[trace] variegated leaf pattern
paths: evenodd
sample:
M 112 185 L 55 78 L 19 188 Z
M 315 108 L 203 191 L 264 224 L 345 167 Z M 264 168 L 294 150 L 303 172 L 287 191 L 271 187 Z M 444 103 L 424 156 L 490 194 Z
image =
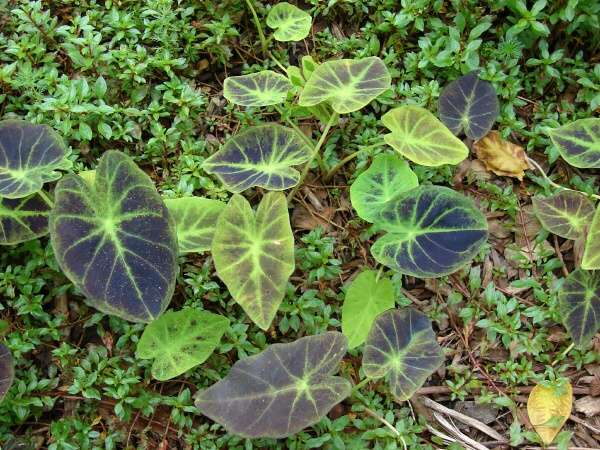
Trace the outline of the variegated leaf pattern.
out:
M 587 270 L 593 270 L 600 269 L 600 206 L 595 212 L 591 223 L 587 231 L 587 233 L 581 267 Z
M 4 345 L 0 343 L 0 403 L 3 399 L 10 388 L 13 382 L 14 378 L 14 374 L 13 359 L 9 349 Z
M 570 273 L 558 291 L 559 307 L 561 316 L 564 324 L 576 345 L 581 346 L 586 346 L 591 340 L 600 327 L 600 271 L 589 271 L 581 269 L 577 269 Z
M 449 188 L 429 185 L 423 185 L 401 194 L 393 200 L 385 204 L 377 216 L 375 223 L 388 233 L 378 239 L 371 248 L 371 253 L 378 262 L 402 273 L 422 278 L 440 277 L 455 272 L 477 255 L 487 238 L 487 221 L 472 200 Z
M 0 245 L 11 245 L 24 242 L 44 236 L 48 233 L 48 217 L 51 209 L 48 204 L 39 194 L 35 193 L 27 197 L 16 199 L 0 198 Z
M 175 221 L 176 225 L 178 244 L 179 253 L 202 252 L 210 250 L 215 229 L 218 217 L 226 206 L 225 202 L 199 197 L 184 197 L 186 198 L 169 199 L 165 199 L 165 203 Z
M 50 215 L 51 240 L 58 263 L 67 276 L 85 295 L 89 304 L 103 312 L 137 322 L 150 322 L 160 315 L 167 307 L 173 293 L 177 271 L 177 248 L 175 224 L 150 178 L 125 154 L 115 151 L 105 152 L 98 164 L 93 186 L 76 175 L 67 175 L 57 185 L 55 192 L 55 206 Z
M 289 218 L 286 198 L 282 193 L 272 192 L 264 196 L 255 213 L 246 199 L 240 195 L 234 195 L 218 219 L 212 245 L 212 253 L 217 274 L 226 285 L 235 301 L 242 307 L 251 320 L 264 330 L 268 329 L 284 296 L 289 277 L 294 272 L 294 240 Z
M 260 354 L 237 361 L 227 376 L 209 388 L 199 393 L 195 403 L 201 413 L 224 426 L 231 433 L 248 438 L 266 437 L 281 438 L 292 435 L 316 423 L 334 406 L 350 395 L 351 385 L 345 378 L 333 376 L 347 349 L 347 340 L 340 332 L 329 332 L 319 335 L 303 337 L 289 344 L 273 344 Z
M 312 151 L 304 139 L 295 130 L 275 124 L 267 124 L 248 128 L 229 139 L 221 150 L 210 156 L 203 164 L 203 168 L 207 173 L 214 174 L 230 192 L 239 193 L 254 186 L 258 186 L 270 190 L 283 190 L 293 187 L 299 182 L 300 173 L 293 167 L 307 162 Z
M 44 183 L 57 180 L 63 175 L 58 170 L 68 170 L 72 164 L 67 158 L 67 150 L 61 138 L 48 125 L 37 125 L 21 120 L 6 120 L 0 122 L 0 197 L 9 198 L 22 198 L 28 196 L 41 189 Z
M 499 113 L 499 104 L 496 92 L 491 83 L 479 79 L 478 70 L 471 72 L 448 84 L 444 89 L 439 99 L 438 106 L 438 113 L 441 120 L 456 136 L 463 131 L 467 137 L 477 140 L 485 136 L 491 129 Z
M 391 110 L 382 116 L 382 123 L 392 132 L 384 136 L 385 142 L 406 158 L 418 164 L 433 167 L 448 164 L 458 164 L 468 156 L 469 151 L 465 144 L 459 139 L 441 122 L 430 112 L 424 108 L 412 105 L 404 105 Z
M 549 136 L 561 155 L 570 165 L 580 168 L 600 168 L 600 118 L 587 118 L 578 120 L 549 131 Z
M 391 77 L 387 68 L 382 60 L 376 56 L 360 59 L 344 59 L 328 61 L 318 65 L 308 80 L 299 98 L 299 105 L 308 107 L 316 105 L 327 101 L 335 111 L 340 114 L 353 112 L 361 109 L 389 88 L 391 84 Z
M 299 41 L 305 38 L 309 34 L 312 23 L 312 19 L 310 15 L 296 6 L 286 2 L 279 2 L 269 11 L 266 22 L 269 27 L 275 30 L 273 36 L 276 40 L 284 42 L 295 41 Z
M 567 239 L 571 239 L 575 240 L 583 236 L 585 230 L 591 223 L 594 213 L 594 204 L 584 195 L 576 192 L 563 190 L 549 197 L 534 196 L 532 200 L 535 215 L 545 229 L 552 233 Z
M 430 321 L 425 315 L 412 308 L 389 310 L 379 315 L 375 321 L 367 338 L 363 355 L 362 366 L 368 378 L 380 378 L 387 375 L 392 394 L 400 401 L 408 400 L 423 385 L 426 380 L 444 361 L 442 349 L 437 343 L 435 334 Z
M 223 93 L 225 98 L 233 104 L 250 107 L 257 107 L 273 105 L 283 103 L 286 99 L 288 92 L 293 86 L 285 76 L 270 70 L 265 70 L 256 73 L 245 75 L 229 77 L 225 79 Z

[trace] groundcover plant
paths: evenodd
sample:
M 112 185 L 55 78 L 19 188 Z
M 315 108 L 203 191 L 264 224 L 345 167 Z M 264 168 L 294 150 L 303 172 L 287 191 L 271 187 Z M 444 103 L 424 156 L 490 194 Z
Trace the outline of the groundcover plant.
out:
M 599 6 L 592 2 L 444 2 L 424 0 L 405 2 L 264 3 L 253 0 L 201 4 L 165 0 L 79 4 L 0 0 L 0 375 L 0 444 L 9 448 L 299 448 L 469 448 L 532 445 L 595 445 L 589 426 L 569 432 L 571 414 L 593 415 L 599 360 L 595 336 L 600 327 L 600 215 L 596 178 L 600 164 L 600 67 L 587 43 L 597 38 Z M 526 411 L 520 394 L 532 392 Z M 572 406 L 572 395 L 587 394 Z

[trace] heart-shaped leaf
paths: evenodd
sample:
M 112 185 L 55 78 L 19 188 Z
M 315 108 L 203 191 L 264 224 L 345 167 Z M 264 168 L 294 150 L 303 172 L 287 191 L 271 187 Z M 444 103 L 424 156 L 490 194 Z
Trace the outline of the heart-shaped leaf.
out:
M 286 100 L 288 92 L 293 86 L 285 76 L 270 70 L 263 71 L 246 75 L 229 77 L 225 79 L 223 95 L 229 101 L 234 104 L 250 107 L 257 107 L 273 105 L 282 103 Z
M 370 251 L 378 262 L 407 275 L 423 278 L 440 277 L 454 272 L 467 263 L 478 253 L 487 238 L 487 224 L 486 219 L 476 206 L 472 200 L 448 188 L 428 185 L 423 185 L 399 195 L 383 207 L 376 220 L 377 224 L 388 233 L 378 239 Z
M 362 365 L 367 377 L 372 378 L 380 378 L 389 375 L 389 383 L 392 393 L 398 400 L 403 401 L 410 399 L 417 389 L 421 387 L 429 376 L 443 363 L 444 359 L 442 349 L 437 343 L 435 334 L 432 329 L 431 323 L 425 315 L 412 308 L 407 308 L 400 310 L 389 310 L 379 315 L 375 321 L 368 335 L 363 355 Z
M 377 281 L 377 272 L 370 270 L 366 270 L 359 274 L 351 284 L 346 293 L 342 309 L 342 331 L 348 338 L 349 344 L 349 348 L 354 348 L 362 344 L 366 338 L 373 322 L 378 315 L 383 312 L 394 307 L 395 303 L 394 298 L 394 288 L 392 282 L 387 278 L 381 278 Z
M 20 198 L 25 197 L 40 190 L 44 183 L 57 180 L 63 175 L 58 170 L 68 170 L 72 164 L 67 158 L 67 150 L 61 138 L 48 125 L 36 125 L 20 120 L 6 120 L 0 122 L 0 197 L 9 198 Z
M 41 237 L 48 233 L 48 217 L 51 208 L 39 194 L 33 194 L 28 197 L 17 199 L 0 198 L 0 245 L 11 245 L 27 241 Z
M 216 175 L 219 179 L 230 192 L 239 193 L 254 186 L 259 186 L 269 190 L 283 190 L 293 187 L 299 182 L 300 173 L 292 167 L 305 163 L 309 158 L 312 151 L 303 138 L 293 129 L 274 124 L 269 124 L 249 128 L 239 133 L 228 140 L 223 148 L 204 161 L 203 167 L 206 172 Z
M 492 131 L 480 140 L 474 143 L 473 147 L 479 160 L 483 162 L 487 170 L 491 171 L 497 175 L 514 177 L 522 181 L 524 176 L 524 171 L 529 168 L 526 154 L 523 147 L 503 139 L 498 131 Z
M 4 345 L 0 343 L 0 403 L 3 399 L 10 388 L 13 382 L 14 378 L 14 374 L 13 359 L 9 349 Z
M 546 230 L 563 238 L 576 240 L 583 235 L 585 228 L 591 223 L 594 213 L 594 205 L 586 196 L 576 192 L 564 190 L 546 198 L 537 196 L 532 199 L 534 211 L 536 216 Z
M 600 327 L 600 271 L 588 271 L 580 269 L 576 269 L 567 277 L 558 292 L 560 311 L 563 323 L 571 336 L 575 344 L 581 347 L 587 345 Z
M 166 199 L 165 203 L 175 221 L 178 241 L 178 249 L 180 253 L 187 253 L 202 252 L 210 250 L 217 220 L 226 205 L 221 201 L 198 197 L 184 197 L 186 198 Z
M 260 354 L 237 361 L 226 377 L 206 390 L 199 393 L 196 399 L 196 405 L 201 413 L 224 426 L 230 433 L 249 438 L 265 437 L 280 438 L 292 435 L 307 427 L 316 423 L 334 406 L 350 395 L 351 385 L 346 379 L 332 375 L 338 370 L 338 366 L 347 349 L 347 339 L 339 332 L 328 332 L 320 335 L 304 337 L 288 344 L 273 344 Z
M 226 285 L 235 301 L 240 304 L 251 320 L 264 330 L 268 329 L 285 294 L 288 280 L 294 269 L 294 240 L 289 218 L 286 199 L 282 193 L 271 192 L 265 195 L 259 205 L 255 214 L 247 200 L 242 195 L 234 195 L 218 219 L 212 245 L 212 253 L 217 274 Z
M 368 170 L 359 175 L 351 187 L 350 192 L 352 206 L 361 218 L 369 222 L 374 222 L 379 211 L 390 201 L 399 194 L 414 188 L 418 186 L 418 179 L 406 161 L 395 155 L 381 155 L 376 156 Z
M 530 422 L 539 435 L 545 445 L 550 445 L 572 412 L 572 387 L 567 379 L 560 379 L 552 382 L 546 382 L 536 385 L 530 394 L 527 403 L 527 410 Z
M 98 165 L 93 186 L 74 174 L 65 176 L 57 185 L 55 192 L 55 206 L 50 215 L 50 228 L 51 240 L 58 263 L 67 276 L 85 295 L 89 304 L 103 312 L 116 315 L 130 321 L 149 322 L 159 316 L 167 307 L 174 290 L 177 267 L 177 246 L 174 222 L 150 178 L 125 154 L 115 151 L 103 153 Z
M 376 98 L 391 86 L 391 77 L 383 61 L 377 57 L 369 57 L 361 59 L 344 59 L 328 61 L 316 67 L 307 82 L 299 98 L 299 105 L 309 107 L 327 101 L 337 113 L 348 113 L 359 110 Z
M 393 109 L 384 114 L 381 119 L 383 124 L 392 132 L 384 136 L 384 141 L 406 158 L 418 164 L 426 166 L 438 166 L 446 164 L 458 164 L 468 156 L 469 151 L 465 144 L 459 139 L 441 122 L 430 112 L 422 107 L 411 105 L 405 105 Z
M 491 129 L 499 113 L 499 105 L 496 92 L 491 83 L 479 79 L 477 70 L 465 75 L 447 85 L 440 96 L 438 104 L 438 113 L 441 120 L 456 136 L 463 131 L 467 137 L 477 140 L 486 135 Z
M 578 120 L 549 131 L 549 136 L 561 155 L 570 165 L 580 168 L 600 168 L 600 118 L 588 118 Z
M 592 270 L 600 269 L 600 207 L 595 212 L 592 222 L 588 229 L 584 251 L 581 266 L 583 269 Z
M 168 311 L 146 326 L 137 346 L 136 357 L 144 359 L 155 359 L 152 368 L 152 376 L 156 379 L 162 381 L 173 378 L 206 361 L 218 345 L 223 335 L 229 326 L 229 320 L 225 317 L 205 311 L 194 309 L 186 309 L 179 311 Z
M 276 40 L 285 42 L 292 41 L 299 41 L 305 38 L 309 34 L 312 23 L 312 19 L 310 15 L 296 6 L 286 2 L 279 2 L 269 12 L 266 22 L 269 27 L 275 30 L 273 36 Z

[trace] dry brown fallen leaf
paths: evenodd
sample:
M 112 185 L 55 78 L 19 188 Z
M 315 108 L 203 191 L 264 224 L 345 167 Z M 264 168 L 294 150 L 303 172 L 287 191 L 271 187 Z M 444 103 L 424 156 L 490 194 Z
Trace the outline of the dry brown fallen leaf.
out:
M 484 163 L 486 169 L 500 176 L 507 176 L 514 177 L 522 181 L 524 175 L 524 171 L 529 168 L 525 152 L 521 146 L 510 142 L 503 139 L 497 131 L 490 131 L 487 135 L 473 144 L 474 149 L 478 159 Z
M 529 395 L 527 406 L 527 410 L 530 422 L 539 435 L 542 441 L 547 445 L 551 443 L 559 432 L 571 413 L 572 407 L 572 387 L 568 380 L 564 379 L 554 382 L 548 382 L 536 385 Z

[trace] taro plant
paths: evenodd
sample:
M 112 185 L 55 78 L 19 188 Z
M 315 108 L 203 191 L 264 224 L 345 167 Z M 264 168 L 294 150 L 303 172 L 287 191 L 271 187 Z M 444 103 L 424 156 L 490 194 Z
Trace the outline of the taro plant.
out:
M 0 402 L 3 400 L 6 394 L 13 383 L 14 375 L 13 359 L 10 350 L 4 345 L 0 343 Z

